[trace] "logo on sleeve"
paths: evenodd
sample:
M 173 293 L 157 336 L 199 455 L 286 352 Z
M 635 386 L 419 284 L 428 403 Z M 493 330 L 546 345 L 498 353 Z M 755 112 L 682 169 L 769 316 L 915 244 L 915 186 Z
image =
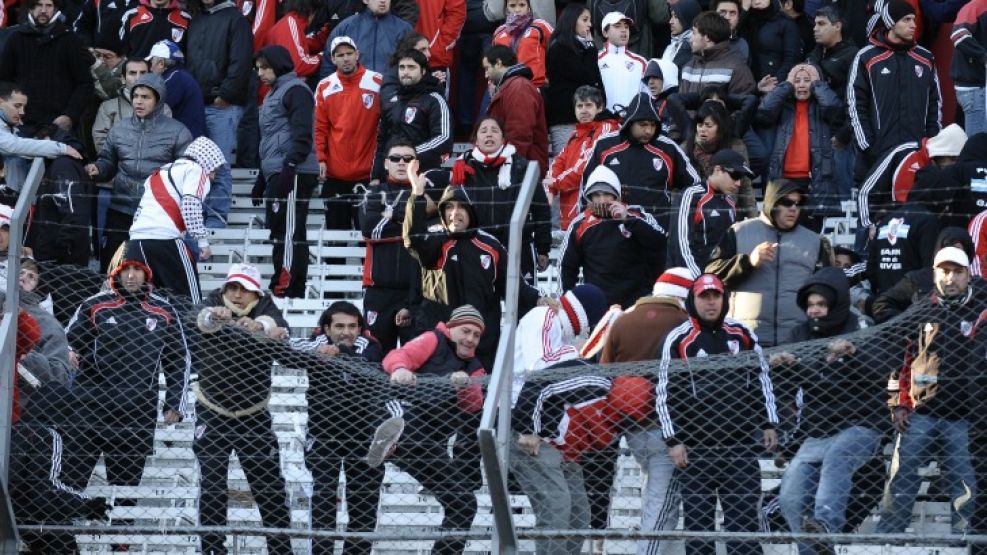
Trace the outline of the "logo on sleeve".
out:
M 486 270 L 490 268 L 492 260 L 490 255 L 484 254 L 480 256 L 480 263 L 484 270 Z

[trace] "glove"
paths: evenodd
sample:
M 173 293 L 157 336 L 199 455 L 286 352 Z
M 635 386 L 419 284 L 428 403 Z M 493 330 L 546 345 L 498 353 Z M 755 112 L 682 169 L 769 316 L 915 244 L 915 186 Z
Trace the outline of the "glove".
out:
M 113 508 L 113 506 L 107 503 L 107 499 L 104 497 L 98 497 L 87 500 L 84 504 L 81 517 L 90 520 L 108 520 L 108 514 Z
M 255 207 L 259 207 L 263 202 L 264 195 L 266 187 L 266 181 L 262 172 L 259 172 L 251 192 L 252 205 Z
M 293 189 L 296 173 L 296 166 L 292 164 L 286 163 L 282 167 L 281 172 L 278 177 L 278 198 L 286 199 Z

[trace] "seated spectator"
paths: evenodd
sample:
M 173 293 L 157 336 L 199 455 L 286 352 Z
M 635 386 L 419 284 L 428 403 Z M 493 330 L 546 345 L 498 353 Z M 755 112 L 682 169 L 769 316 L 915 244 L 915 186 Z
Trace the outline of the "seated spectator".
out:
M 556 26 L 556 5 L 549 0 L 533 0 L 530 4 L 533 17 L 546 21 L 549 25 Z M 482 15 L 487 21 L 494 22 L 502 21 L 504 17 L 505 7 L 505 0 L 488 0 L 482 3 Z M 480 7 L 476 7 L 470 6 L 469 10 L 474 11 L 481 12 Z M 497 26 L 495 24 L 491 30 L 495 30 Z M 473 17 L 472 13 L 469 18 Z
M 145 59 L 149 63 L 150 71 L 161 76 L 165 83 L 167 92 L 166 101 L 172 112 L 172 117 L 186 126 L 195 138 L 206 136 L 208 131 L 206 127 L 204 102 L 198 84 L 193 76 L 184 69 L 184 55 L 175 43 L 169 40 L 156 42 L 150 53 Z
M 975 240 L 979 240 L 972 227 L 987 206 L 987 147 L 987 133 L 981 133 L 969 137 L 960 152 L 955 164 L 941 167 L 937 164 L 929 164 L 915 173 L 915 187 L 931 191 L 942 192 L 938 199 L 941 210 L 938 214 L 941 226 L 971 226 L 971 234 Z M 982 275 L 980 255 L 971 259 L 971 271 L 976 275 Z
M 549 41 L 554 31 L 550 24 L 543 20 L 534 18 L 528 0 L 506 0 L 504 17 L 507 21 L 495 31 L 493 37 L 492 44 L 506 46 L 516 53 L 517 63 L 522 64 L 529 68 L 532 73 L 531 83 L 539 89 L 546 84 L 546 57 Z
M 592 39 L 592 23 L 590 10 L 582 4 L 570 3 L 563 8 L 556 27 L 550 39 L 546 55 L 546 70 L 547 84 L 544 90 L 546 118 L 551 140 L 551 152 L 558 157 L 580 123 L 568 107 L 577 91 L 584 86 L 594 87 L 602 91 L 603 87 L 597 57 L 597 51 Z M 597 103 L 600 109 L 605 108 L 603 101 Z
M 583 193 L 587 208 L 574 219 L 561 248 L 561 278 L 563 290 L 575 288 L 581 270 L 585 283 L 596 285 L 606 293 L 608 303 L 629 306 L 648 291 L 654 282 L 652 258 L 664 250 L 665 235 L 655 219 L 640 206 L 630 206 L 622 202 L 621 184 L 615 173 L 605 166 L 599 166 L 587 178 Z
M 842 214 L 841 201 L 850 199 L 842 196 L 837 181 L 831 129 L 844 119 L 845 107 L 839 96 L 821 79 L 815 66 L 808 64 L 797 64 L 788 74 L 787 80 L 777 85 L 762 101 L 755 118 L 757 124 L 773 131 L 774 150 L 771 155 L 767 177 L 771 181 L 782 178 L 797 183 L 807 191 L 809 204 L 802 213 L 804 225 L 817 232 L 822 229 L 824 218 Z
M 487 115 L 503 122 L 502 131 L 506 141 L 512 144 L 517 150 L 518 154 L 526 159 L 538 162 L 541 176 L 547 172 L 549 159 L 548 152 L 548 132 L 545 117 L 544 100 L 532 80 L 531 70 L 524 65 L 518 63 L 512 51 L 507 47 L 496 45 L 485 51 L 483 63 L 486 77 L 495 88 L 488 110 Z
M 68 341 L 63 326 L 52 314 L 48 305 L 51 301 L 37 291 L 42 272 L 39 264 L 32 259 L 26 258 L 21 261 L 21 268 L 18 280 L 20 308 L 32 318 L 38 326 L 39 336 L 37 343 L 33 348 L 18 359 L 18 370 L 23 382 L 29 383 L 29 387 L 19 387 L 19 408 L 26 410 L 34 393 L 49 384 L 66 385 L 70 380 L 70 375 L 75 372 L 70 361 Z M 29 373 L 29 377 L 23 373 Z
M 718 14 L 711 12 L 705 12 L 698 15 L 693 22 L 691 43 L 692 49 L 692 59 L 683 68 L 679 87 L 680 93 L 699 92 L 710 84 L 726 84 L 730 94 L 754 94 L 756 83 L 745 59 L 736 53 L 730 41 L 731 34 L 730 23 Z M 732 0 L 729 4 L 736 5 Z
M 572 100 L 577 123 L 574 132 L 554 159 L 548 174 L 542 184 L 546 187 L 549 205 L 558 206 L 560 229 L 566 232 L 579 210 L 580 185 L 584 177 L 583 173 L 592 153 L 597 140 L 618 130 L 619 126 L 612 113 L 605 109 L 604 98 L 601 90 L 588 86 L 582 86 L 575 91 Z
M 307 83 L 313 84 L 333 72 L 335 68 L 326 70 L 324 58 L 320 50 L 331 45 L 327 40 L 328 32 L 326 28 L 310 35 L 306 32 L 313 17 L 316 3 L 311 0 L 286 0 L 282 5 L 284 14 L 263 36 L 263 46 L 283 46 L 288 52 L 297 76 Z M 380 36 L 382 41 L 390 35 L 383 32 Z M 341 35 L 356 36 L 342 31 Z
M 742 139 L 733 133 L 733 125 L 726 107 L 723 103 L 715 100 L 708 100 L 699 106 L 694 119 L 694 132 L 690 133 L 682 146 L 702 180 L 711 176 L 713 170 L 712 157 L 721 150 L 728 149 L 736 152 L 749 166 L 749 158 L 746 145 Z M 735 203 L 742 219 L 756 215 L 756 201 L 751 182 L 753 175 L 742 177 L 740 188 L 734 195 Z
M 708 85 L 700 91 L 687 93 L 677 91 L 668 97 L 666 103 L 671 136 L 684 143 L 695 131 L 694 122 L 691 116 L 703 105 L 708 101 L 714 101 L 722 105 L 729 115 L 730 126 L 733 137 L 744 137 L 750 130 L 757 108 L 758 98 L 751 94 L 729 94 L 725 85 Z
M 366 9 L 348 17 L 339 23 L 332 31 L 325 43 L 326 52 L 322 54 L 321 68 L 319 68 L 319 77 L 324 78 L 336 70 L 329 49 L 333 39 L 340 36 L 347 36 L 353 39 L 359 51 L 363 53 L 362 62 L 369 70 L 384 74 L 387 70 L 388 60 L 396 51 L 396 47 L 406 34 L 413 32 L 412 25 L 392 12 L 391 0 L 366 0 Z
M 826 239 L 798 224 L 799 214 L 806 201 L 804 188 L 798 184 L 783 179 L 770 182 L 766 187 L 761 217 L 736 223 L 728 231 L 711 255 L 706 271 L 720 276 L 731 290 L 729 315 L 754 331 L 762 345 L 773 346 L 784 342 L 793 329 L 804 321 L 805 316 L 796 303 L 797 292 L 806 279 L 820 267 L 832 265 L 832 251 Z
M 630 105 L 638 93 L 646 92 L 646 88 L 641 82 L 647 63 L 645 58 L 629 50 L 628 45 L 634 25 L 634 21 L 622 13 L 614 11 L 607 14 L 599 21 L 606 41 L 598 56 L 598 65 L 607 102 L 607 108 L 615 113 Z
M 661 59 L 674 63 L 680 75 L 685 65 L 692 59 L 691 43 L 692 33 L 692 22 L 701 11 L 701 7 L 696 0 L 680 0 L 669 6 L 671 14 L 669 22 L 671 33 L 671 42 L 662 53 Z
M 780 0 L 751 0 L 750 9 L 746 12 L 745 25 L 747 30 L 744 34 L 751 51 L 752 72 L 755 80 L 762 81 L 769 77 L 773 83 L 781 82 L 786 78 L 794 65 L 802 59 L 802 46 L 798 28 L 794 21 L 783 13 Z

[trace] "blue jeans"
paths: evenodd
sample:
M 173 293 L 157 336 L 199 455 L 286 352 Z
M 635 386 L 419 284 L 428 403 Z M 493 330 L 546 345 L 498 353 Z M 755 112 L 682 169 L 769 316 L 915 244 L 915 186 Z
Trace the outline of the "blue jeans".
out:
M 841 149 L 834 149 L 835 175 L 834 175 L 841 201 L 851 200 L 852 196 L 852 188 L 856 185 L 853 175 L 856 162 L 857 153 L 855 144 L 850 144 Z
M 883 500 L 881 518 L 877 528 L 877 533 L 902 533 L 910 523 L 914 502 L 922 481 L 917 470 L 926 464 L 935 452 L 940 454 L 944 475 L 951 497 L 952 533 L 961 534 L 967 532 L 974 511 L 976 492 L 976 480 L 970 457 L 968 430 L 968 422 L 964 420 L 953 420 L 913 413 L 907 430 L 898 436 L 895 447 Z
M 231 208 L 232 180 L 230 166 L 234 160 L 233 153 L 237 140 L 237 130 L 244 111 L 244 106 L 230 105 L 225 108 L 220 108 L 210 104 L 205 109 L 206 122 L 209 136 L 219 147 L 223 153 L 227 163 L 216 171 L 215 178 L 212 182 L 210 191 L 204 202 L 204 221 L 207 228 L 226 228 L 226 218 Z
M 987 107 L 985 107 L 985 87 L 974 88 L 976 89 L 964 90 L 956 90 L 957 101 L 963 109 L 964 117 L 964 129 L 968 136 L 987 131 Z
M 809 438 L 804 441 L 783 475 L 779 492 L 779 504 L 790 530 L 794 532 L 802 531 L 802 517 L 808 513 L 809 501 L 814 498 L 813 518 L 827 525 L 834 532 L 841 532 L 846 522 L 846 509 L 856 471 L 875 455 L 882 435 L 876 430 L 861 426 L 853 426 L 834 435 L 822 438 Z M 800 555 L 811 555 L 816 552 L 807 544 L 799 544 Z

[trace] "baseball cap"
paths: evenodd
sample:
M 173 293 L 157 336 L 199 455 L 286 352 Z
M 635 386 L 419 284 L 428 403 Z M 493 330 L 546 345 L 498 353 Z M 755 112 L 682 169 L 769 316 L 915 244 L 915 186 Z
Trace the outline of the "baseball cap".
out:
M 147 61 L 151 61 L 152 58 L 160 58 L 178 61 L 184 61 L 184 56 L 178 45 L 173 41 L 165 39 L 157 42 L 152 47 L 149 54 L 145 59 Z
M 13 212 L 13 208 L 8 205 L 0 204 L 0 226 L 9 226 L 11 221 Z
M 942 248 L 938 251 L 934 259 L 934 267 L 937 267 L 946 262 L 953 263 L 963 267 L 969 267 L 970 262 L 966 253 L 960 248 L 950 246 Z
M 346 36 L 338 36 L 331 41 L 330 48 L 330 54 L 333 54 L 338 46 L 344 45 L 348 45 L 355 50 L 359 50 L 358 49 L 354 41 L 350 37 Z
M 601 29 L 605 32 L 607 28 L 611 25 L 621 21 L 627 21 L 630 25 L 634 25 L 633 19 L 618 11 L 614 11 L 606 14 L 603 19 L 601 25 Z
M 715 290 L 725 294 L 725 286 L 718 276 L 714 274 L 703 274 L 696 279 L 692 287 L 692 292 L 694 296 L 698 296 L 705 291 L 710 290 Z
M 724 149 L 715 153 L 711 158 L 709 163 L 710 167 L 715 166 L 719 166 L 725 171 L 729 173 L 741 173 L 750 178 L 754 177 L 754 173 L 749 166 L 747 160 L 739 153 L 731 149 Z
M 258 293 L 263 296 L 263 291 L 261 287 L 261 277 L 259 269 L 251 264 L 238 263 L 231 266 L 228 272 L 225 284 L 237 283 L 243 286 L 246 290 Z

